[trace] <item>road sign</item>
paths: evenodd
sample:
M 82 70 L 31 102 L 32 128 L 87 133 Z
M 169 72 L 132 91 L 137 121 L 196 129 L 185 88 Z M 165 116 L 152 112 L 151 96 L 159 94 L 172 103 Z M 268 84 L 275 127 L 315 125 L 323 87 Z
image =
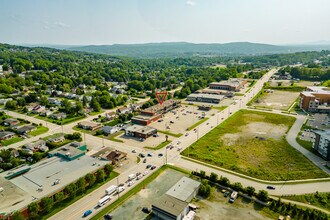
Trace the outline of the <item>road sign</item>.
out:
M 162 105 L 162 104 L 165 100 L 167 96 L 168 93 L 165 91 L 163 92 L 156 92 L 156 96 L 160 105 Z

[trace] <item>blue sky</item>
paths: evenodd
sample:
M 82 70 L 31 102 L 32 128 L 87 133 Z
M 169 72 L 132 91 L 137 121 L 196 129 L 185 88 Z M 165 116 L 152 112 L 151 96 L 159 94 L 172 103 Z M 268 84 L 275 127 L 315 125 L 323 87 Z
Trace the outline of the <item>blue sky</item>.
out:
M 330 0 L 324 0 L 0 0 L 0 42 L 14 44 L 55 44 L 78 45 L 126 43 L 173 42 L 182 41 L 198 43 L 220 43 L 240 41 L 279 44 L 312 42 L 322 40 L 330 41 Z

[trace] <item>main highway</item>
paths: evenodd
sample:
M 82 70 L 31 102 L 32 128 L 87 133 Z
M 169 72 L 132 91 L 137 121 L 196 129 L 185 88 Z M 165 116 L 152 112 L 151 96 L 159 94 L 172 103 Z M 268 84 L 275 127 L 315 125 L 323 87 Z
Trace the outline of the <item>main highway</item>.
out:
M 180 155 L 179 146 L 182 151 L 189 146 L 240 109 L 245 108 L 247 103 L 261 90 L 263 86 L 278 69 L 273 69 L 268 72 L 260 79 L 256 83 L 246 94 L 222 111 L 216 114 L 203 123 L 198 126 L 193 130 L 189 132 L 187 136 L 184 135 L 176 139 L 171 143 L 175 148 L 171 150 L 161 149 L 154 152 L 155 156 L 148 158 L 148 163 L 157 167 L 154 171 L 149 170 L 149 175 L 167 162 L 169 164 L 183 168 L 190 171 L 197 170 L 203 170 L 209 173 L 213 172 L 226 177 L 232 182 L 241 182 L 244 187 L 249 186 L 253 186 L 257 190 L 266 189 L 267 185 L 272 184 L 277 184 L 276 189 L 269 192 L 273 195 L 294 194 L 312 193 L 316 191 L 323 192 L 329 191 L 329 187 L 330 179 L 320 182 L 316 181 L 306 182 L 298 181 L 268 182 L 255 179 L 221 169 L 215 168 L 198 163 L 183 159 Z M 93 216 L 104 207 L 97 207 L 98 200 L 105 195 L 105 189 L 112 185 L 122 184 L 126 182 L 129 174 L 141 172 L 142 174 L 145 170 L 145 163 L 139 163 L 121 173 L 117 178 L 110 181 L 56 214 L 48 219 L 60 219 L 82 219 L 83 212 L 90 209 L 94 212 L 88 218 Z M 126 152 L 131 153 L 132 150 L 136 150 L 137 154 L 141 152 L 146 152 L 146 150 L 137 147 L 129 146 L 123 143 L 119 143 L 86 134 L 84 139 L 88 146 L 93 146 L 92 153 L 102 148 L 103 144 L 120 150 Z M 43 137 L 58 132 L 71 133 L 75 131 L 71 128 L 77 124 L 77 122 L 62 126 L 55 125 L 47 122 L 46 126 L 50 129 Z M 45 124 L 45 122 L 35 118 L 30 117 L 26 119 L 32 122 Z M 24 115 L 7 111 L 9 115 L 16 117 L 24 118 Z M 125 190 L 119 196 L 127 192 L 129 188 L 125 183 Z M 90 120 L 98 116 L 92 116 L 82 120 Z M 164 153 L 164 157 L 156 157 L 160 153 Z M 109 203 L 113 202 L 119 197 L 115 196 Z M 32 142 L 31 138 L 23 141 L 25 142 Z M 318 158 L 316 165 L 320 166 L 320 162 Z M 145 177 L 135 182 L 142 182 Z M 24 142 L 20 142 L 17 146 L 21 146 Z

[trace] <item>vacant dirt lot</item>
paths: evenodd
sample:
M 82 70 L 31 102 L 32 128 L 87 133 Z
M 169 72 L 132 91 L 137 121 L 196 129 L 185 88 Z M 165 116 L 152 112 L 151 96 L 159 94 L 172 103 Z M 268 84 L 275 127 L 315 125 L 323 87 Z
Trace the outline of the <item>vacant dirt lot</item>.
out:
M 214 188 L 210 198 L 206 200 L 201 200 L 196 203 L 193 203 L 200 207 L 197 212 L 197 216 L 204 220 L 211 220 L 215 219 L 220 220 L 232 220 L 243 219 L 247 220 L 266 219 L 270 219 L 260 214 L 261 207 L 249 201 L 239 198 L 232 204 L 228 203 L 228 198 L 224 197 L 223 193 L 216 191 Z
M 292 82 L 291 80 L 272 80 L 269 82 L 270 86 L 278 86 L 280 82 L 282 86 L 289 86 L 293 83 Z M 307 81 L 294 81 L 294 85 L 297 86 L 305 86 L 303 87 L 309 86 L 313 86 L 315 82 Z
M 170 169 L 168 169 L 161 174 L 152 182 L 148 185 L 142 190 L 140 192 L 133 196 L 122 205 L 118 208 L 112 212 L 113 218 L 118 220 L 137 219 L 143 219 L 148 215 L 142 212 L 142 207 L 147 207 L 151 208 L 151 204 L 158 198 L 168 191 L 179 179 L 184 176 L 184 174 Z
M 271 93 L 266 93 L 266 92 L 257 99 L 253 105 L 254 106 L 270 108 L 280 110 L 287 110 L 291 105 L 298 97 L 299 96 L 299 92 L 291 92 L 285 91 L 273 90 L 273 92 Z

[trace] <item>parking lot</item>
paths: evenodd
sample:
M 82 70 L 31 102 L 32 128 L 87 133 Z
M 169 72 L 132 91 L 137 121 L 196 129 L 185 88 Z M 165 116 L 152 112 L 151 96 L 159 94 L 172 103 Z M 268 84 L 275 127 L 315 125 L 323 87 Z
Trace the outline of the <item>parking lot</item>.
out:
M 153 148 L 157 146 L 166 140 L 165 134 L 159 133 L 158 133 L 156 137 L 152 136 L 141 141 L 140 139 L 135 137 L 127 136 L 124 134 L 121 135 L 116 137 L 118 139 L 124 141 L 125 144 L 132 146 L 141 147 L 141 148 L 145 147 L 149 147 Z M 170 141 L 174 139 L 176 137 L 170 136 L 168 136 L 168 140 Z
M 145 219 L 149 215 L 141 211 L 143 207 L 151 208 L 152 203 L 165 193 L 179 180 L 184 176 L 184 174 L 170 169 L 167 169 L 162 173 L 153 181 L 149 184 L 143 189 L 124 203 L 111 213 L 113 215 L 113 219 L 123 220 L 130 219 Z
M 311 114 L 307 124 L 308 125 L 314 128 L 319 129 L 330 129 L 330 119 L 328 115 L 326 114 L 320 114 L 316 113 L 318 114 Z
M 187 128 L 188 128 L 196 123 L 204 117 L 209 117 L 213 114 L 217 113 L 217 110 L 213 109 L 209 111 L 204 111 L 200 110 L 199 111 L 197 106 L 189 105 L 183 105 L 182 107 L 175 109 L 175 113 L 171 112 L 166 113 L 162 119 L 157 121 L 150 124 L 150 126 L 162 131 L 168 131 L 175 134 L 182 134 L 186 133 Z

